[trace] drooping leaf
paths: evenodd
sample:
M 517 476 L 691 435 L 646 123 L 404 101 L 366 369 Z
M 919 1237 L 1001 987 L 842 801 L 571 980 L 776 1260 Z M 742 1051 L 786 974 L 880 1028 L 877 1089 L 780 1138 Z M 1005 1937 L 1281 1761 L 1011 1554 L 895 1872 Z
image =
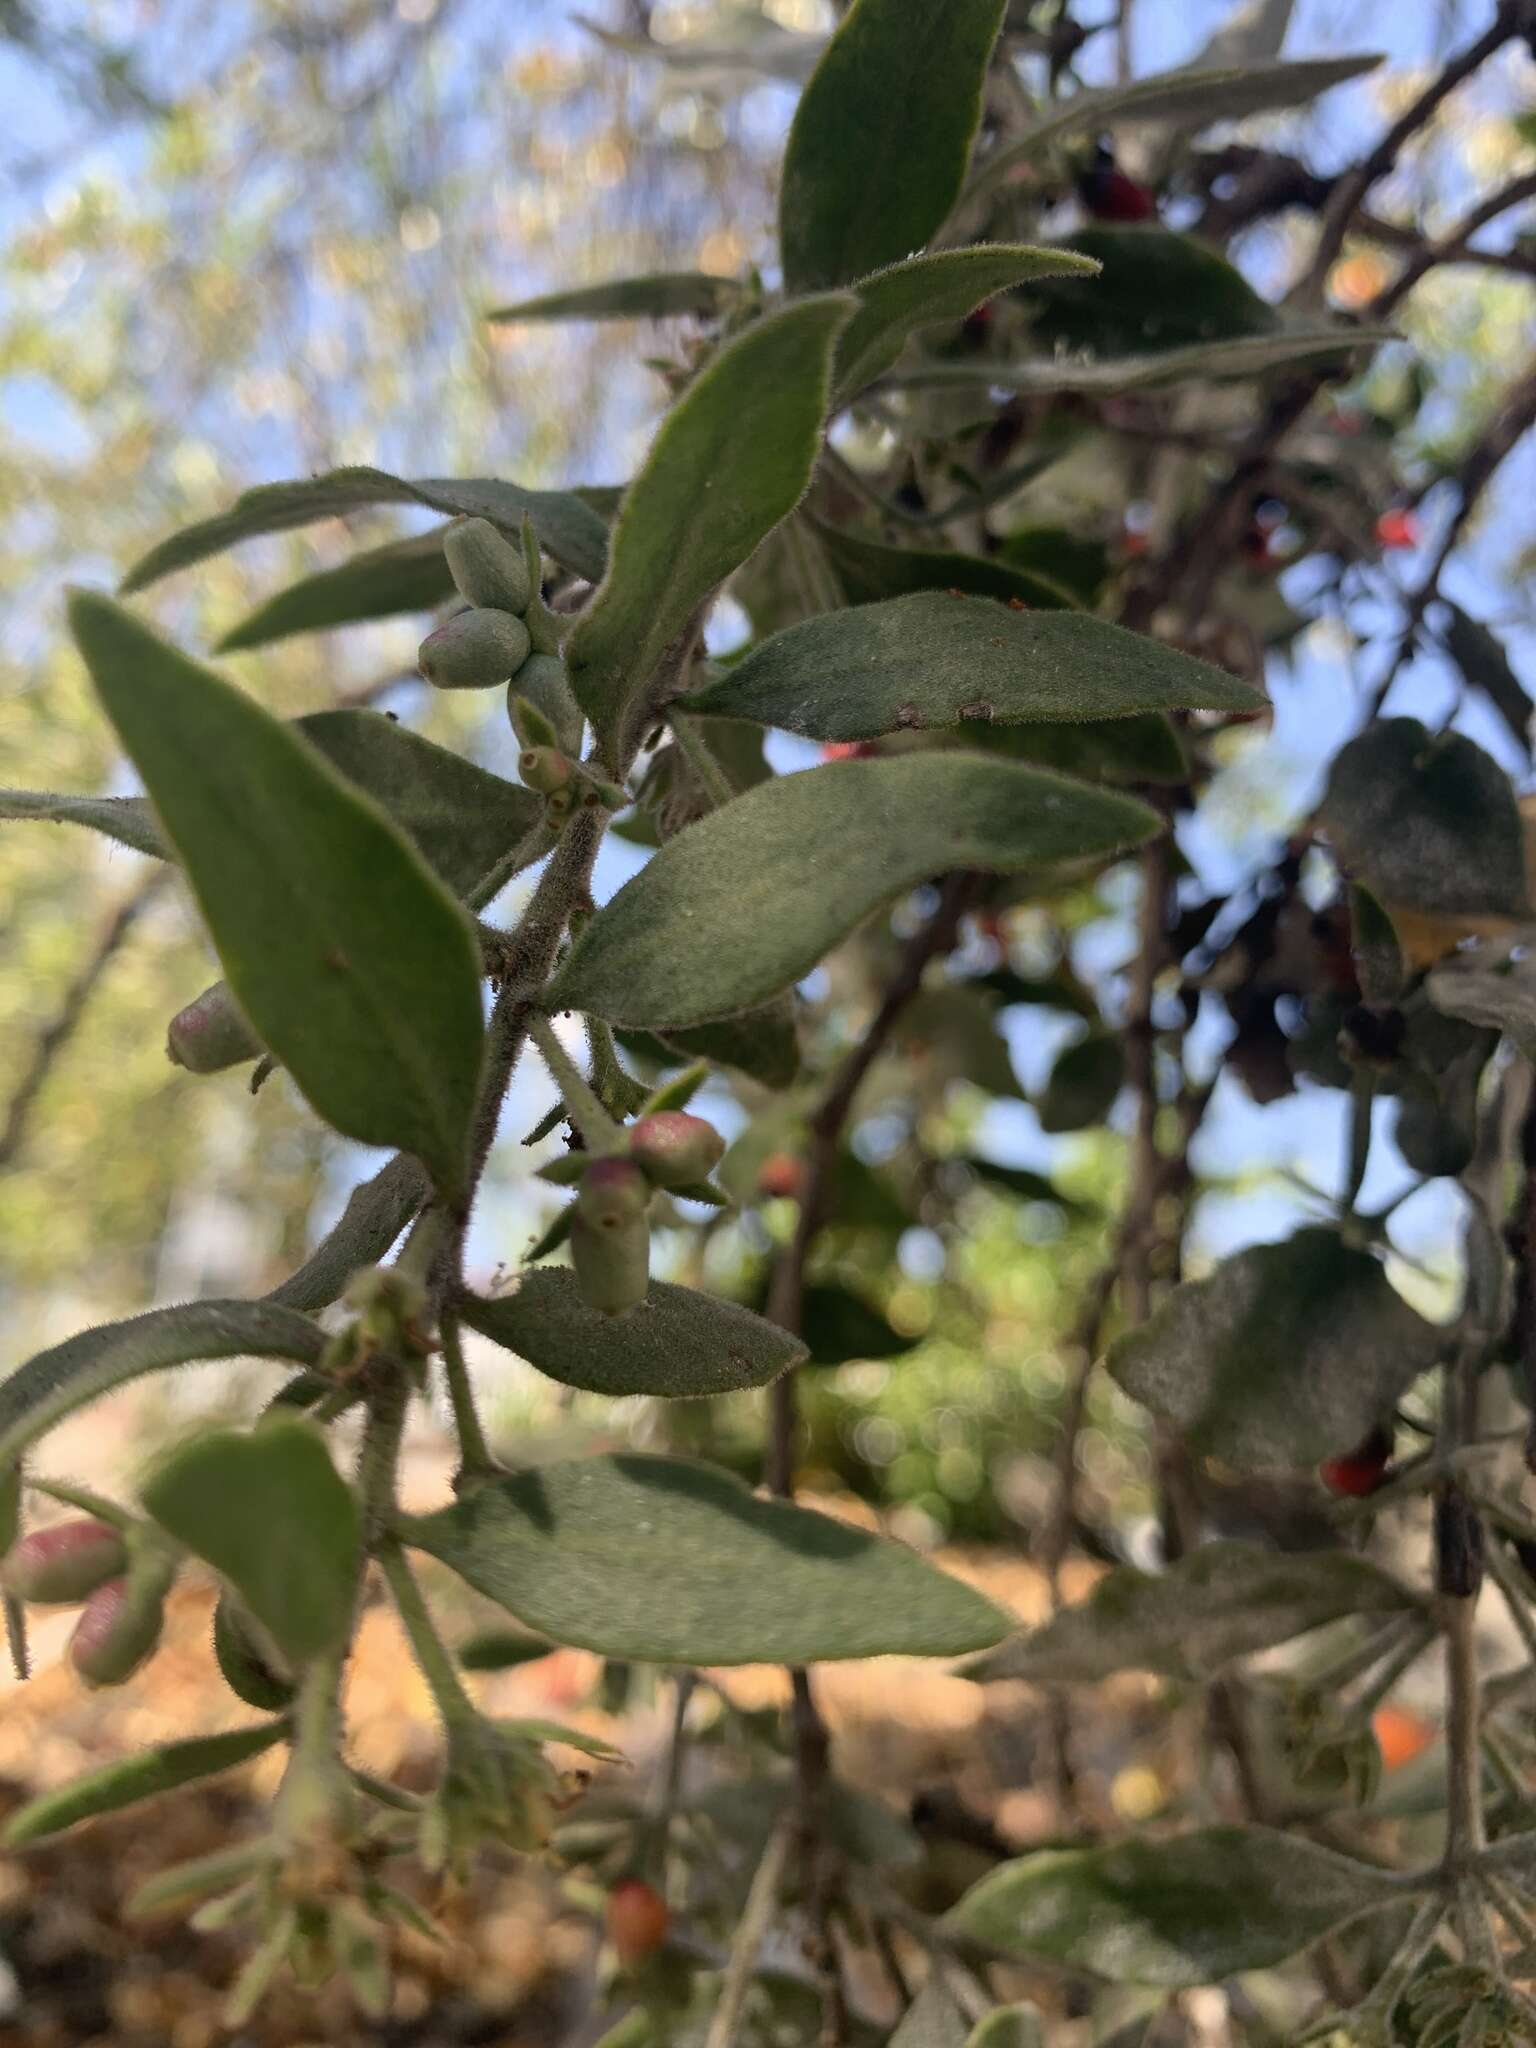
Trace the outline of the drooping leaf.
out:
M 546 993 L 551 1009 L 576 1008 L 664 1033 L 748 1009 L 794 983 L 872 909 L 921 879 L 954 867 L 1006 872 L 1101 856 L 1151 837 L 1161 822 L 1143 805 L 1008 763 L 957 753 L 933 753 L 875 760 L 841 760 L 764 783 L 675 837 L 597 913 Z
M 1019 610 L 983 597 L 967 598 L 932 590 L 807 618 L 770 637 L 700 694 L 702 708 L 759 721 L 821 741 L 851 741 L 892 732 L 950 727 L 962 719 L 1010 723 L 1106 719 L 1178 707 L 1254 712 L 1267 701 L 1248 685 L 1205 662 L 1082 612 Z
M 0 1383 L 0 1467 L 4 1466 L 66 1416 L 122 1384 L 146 1373 L 187 1363 L 247 1356 L 288 1360 L 308 1367 L 318 1364 L 327 1339 L 318 1326 L 291 1306 L 238 1300 L 211 1300 L 160 1308 L 132 1318 L 83 1331 L 32 1357 Z
M 949 0 L 944 7 L 915 10 L 904 0 L 855 0 L 825 50 L 801 98 L 791 127 L 782 170 L 779 223 L 786 290 L 796 294 L 849 283 L 905 259 L 924 247 L 949 214 L 963 183 L 980 114 L 987 65 L 1004 11 L 1003 0 Z
M 833 373 L 834 401 L 845 400 L 869 384 L 897 359 L 910 336 L 936 322 L 958 322 L 993 295 L 1043 276 L 1096 275 L 1097 264 L 1068 250 L 1020 245 L 985 245 L 943 251 L 899 261 L 856 282 L 859 309 L 840 336 Z
M 1153 224 L 1126 225 L 1091 223 L 1072 234 L 1072 248 L 1102 264 L 1102 276 L 1044 278 L 1030 292 L 1032 335 L 1051 350 L 1091 350 L 1096 356 L 1133 355 L 1268 333 L 1279 325 L 1279 316 L 1233 263 L 1202 240 Z
M 1452 600 L 1441 597 L 1446 612 L 1445 639 L 1447 650 L 1469 685 L 1483 692 L 1505 723 L 1516 743 L 1528 753 L 1531 745 L 1531 718 L 1536 705 L 1515 673 L 1503 644 L 1485 624 L 1474 618 Z
M 921 1990 L 890 2037 L 888 2048 L 967 2048 L 968 2024 L 946 1983 L 941 1965 L 934 1963 Z
M 1042 1130 L 1050 1134 L 1062 1134 L 1104 1122 L 1124 1082 L 1124 1051 L 1120 1039 L 1106 1033 L 1092 1033 L 1065 1048 L 1057 1057 L 1036 1108 Z
M 1397 338 L 1391 330 L 1322 325 L 1298 325 L 1271 332 L 1171 345 L 1154 351 L 1100 354 L 1096 359 L 1063 355 L 1011 362 L 937 362 L 891 373 L 894 381 L 916 387 L 945 387 L 981 383 L 1022 393 L 1070 392 L 1113 395 L 1121 392 L 1184 383 L 1250 378 L 1334 355 L 1341 359 Z
M 1536 1056 L 1536 974 L 1527 960 L 1511 963 L 1500 971 L 1477 966 L 1473 955 L 1464 965 L 1457 961 L 1431 971 L 1424 985 L 1430 1002 L 1445 1015 L 1505 1033 L 1527 1057 Z
M 35 821 L 76 825 L 91 829 L 135 851 L 158 857 L 167 857 L 168 850 L 148 804 L 140 798 L 81 795 L 0 788 L 0 822 Z
M 652 320 L 689 316 L 705 319 L 718 316 L 741 298 L 747 287 L 738 279 L 699 272 L 666 272 L 639 276 L 553 292 L 497 308 L 485 316 L 493 323 L 561 321 Z
M 783 1502 L 760 1500 L 723 1471 L 679 1459 L 620 1454 L 552 1464 L 477 1486 L 434 1515 L 400 1518 L 403 1540 L 443 1560 L 474 1587 L 550 1638 L 613 1657 L 682 1664 L 803 1663 L 884 1654 L 951 1656 L 998 1641 L 1007 1620 L 991 1603 L 896 1544 Z
M 614 529 L 607 574 L 564 649 L 573 689 L 601 738 L 611 743 L 634 693 L 646 683 L 662 655 L 702 604 L 801 499 L 815 465 L 828 398 L 831 353 L 837 334 L 856 305 L 847 294 L 827 294 L 786 308 L 754 323 L 717 355 L 665 418 L 639 475 L 629 485 Z
M 1267 1649 L 1346 1615 L 1408 1613 L 1421 1604 L 1413 1593 L 1364 1558 L 1342 1551 L 1281 1553 L 1237 1540 L 1206 1543 L 1161 1575 L 1122 1566 L 1105 1574 L 1086 1601 L 982 1658 L 965 1673 L 976 1680 L 1023 1679 L 1039 1683 L 1094 1681 L 1126 1669 L 1150 1671 L 1182 1681 L 1203 1681 L 1236 1659 Z
M 805 1347 L 775 1325 L 737 1305 L 694 1289 L 652 1280 L 645 1302 L 625 1315 L 610 1318 L 586 1307 L 572 1272 L 562 1267 L 526 1272 L 514 1292 L 493 1300 L 466 1298 L 462 1305 L 463 1318 L 475 1329 L 561 1383 L 608 1395 L 711 1396 L 765 1384 L 805 1355 Z
M 24 1804 L 5 1824 L 3 1838 L 7 1848 L 18 1848 L 99 1815 L 115 1812 L 235 1767 L 263 1753 L 288 1734 L 287 1724 L 280 1720 L 209 1736 L 173 1742 L 118 1760 Z
M 145 1510 L 180 1543 L 206 1561 L 228 1581 L 292 1664 L 298 1665 L 344 1641 L 351 1624 L 360 1561 L 361 1521 L 357 1497 L 336 1471 L 320 1431 L 299 1416 L 277 1415 L 249 1433 L 225 1428 L 202 1432 L 169 1454 L 151 1474 L 140 1493 Z
M 338 1299 L 351 1275 L 360 1268 L 377 1262 L 423 1206 L 430 1193 L 430 1180 L 418 1161 L 408 1154 L 399 1154 L 350 1194 L 341 1216 L 304 1263 L 267 1295 L 270 1302 L 312 1312 Z
M 150 550 L 127 573 L 121 591 L 130 595 L 168 574 L 182 570 L 253 537 L 287 531 L 378 504 L 417 504 L 454 516 L 483 517 L 515 536 L 525 516 L 531 519 L 542 546 L 566 568 L 592 582 L 602 574 L 607 538 L 601 517 L 573 491 L 530 490 L 495 478 L 405 480 L 370 467 L 347 467 L 315 477 L 256 487 L 241 494 L 229 512 L 180 531 Z
M 407 537 L 361 552 L 336 567 L 312 573 L 263 602 L 221 637 L 216 652 L 244 651 L 301 633 L 319 631 L 434 608 L 454 595 L 454 585 L 442 547 L 441 528 L 425 534 Z
M 101 698 L 186 868 L 239 1006 L 321 1115 L 347 1136 L 417 1153 L 450 1200 L 463 1193 L 467 1136 L 477 1091 L 483 1033 L 477 947 L 467 917 L 383 813 L 334 773 L 311 744 L 105 598 L 78 592 L 70 601 L 71 624 Z
M 1038 1853 L 1001 1866 L 966 1894 L 940 1924 L 950 1933 L 976 1940 L 1008 1956 L 1089 1972 L 1114 1982 L 1191 1988 L 1276 1965 L 1331 1931 L 1403 1897 L 1392 1875 L 1272 1828 L 1213 1827 L 1160 1842 L 1137 1837 L 1100 1849 Z
M 1319 815 L 1337 856 L 1350 878 L 1365 884 L 1390 912 L 1402 908 L 1449 917 L 1493 915 L 1519 919 L 1529 915 L 1520 817 L 1508 777 L 1495 761 L 1471 740 L 1451 730 L 1433 736 L 1417 719 L 1393 718 L 1373 722 L 1335 756 Z
M 1121 1388 L 1180 1433 L 1192 1449 L 1242 1471 L 1309 1465 L 1353 1447 L 1388 1413 L 1412 1380 L 1438 1360 L 1445 1338 L 1396 1294 L 1379 1263 L 1329 1228 L 1312 1226 L 1277 1244 L 1254 1246 L 1224 1261 L 1210 1277 L 1178 1286 L 1147 1323 L 1116 1340 L 1107 1367 Z
M 903 548 L 880 543 L 838 527 L 816 525 L 818 539 L 851 605 L 864 605 L 927 590 L 952 591 L 998 599 L 1005 603 L 1014 600 L 1035 609 L 1073 608 L 1077 601 L 1069 591 L 1043 574 L 1010 566 L 999 559 L 944 549 Z
M 1069 135 L 1098 132 L 1120 122 L 1167 122 L 1205 126 L 1239 120 L 1268 111 L 1304 105 L 1329 89 L 1376 67 L 1383 60 L 1375 53 L 1347 57 L 1266 62 L 1236 67 L 1187 67 L 1085 91 L 1057 100 L 1018 136 L 984 163 L 971 188 L 976 194 L 991 187 Z

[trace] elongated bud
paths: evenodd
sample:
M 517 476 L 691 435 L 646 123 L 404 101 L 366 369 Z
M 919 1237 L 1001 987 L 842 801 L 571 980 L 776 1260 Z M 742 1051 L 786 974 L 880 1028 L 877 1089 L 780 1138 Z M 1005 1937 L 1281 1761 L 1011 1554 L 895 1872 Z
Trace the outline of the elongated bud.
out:
M 471 517 L 453 525 L 444 536 L 444 551 L 455 585 L 471 606 L 498 609 L 518 616 L 524 612 L 535 587 L 529 575 L 523 546 L 509 542 L 489 521 Z
M 158 1645 L 164 1620 L 164 1588 L 147 1585 L 133 1586 L 127 1577 L 108 1581 L 93 1592 L 70 1639 L 68 1656 L 78 1675 L 94 1688 L 124 1683 L 148 1660 Z
M 543 746 L 531 746 L 524 749 L 519 758 L 519 774 L 527 787 L 547 796 L 566 789 L 573 779 L 574 767 L 570 759 L 557 749 Z
M 649 1230 L 643 1214 L 607 1230 L 589 1223 L 578 1208 L 571 1225 L 570 1242 L 573 1266 L 584 1303 L 599 1313 L 616 1317 L 644 1301 L 648 1284 Z
M 723 1156 L 725 1145 L 721 1135 L 704 1119 L 683 1111 L 662 1111 L 641 1118 L 630 1130 L 630 1156 L 653 1185 L 662 1188 L 673 1188 L 705 1180 Z
M 279 1668 L 275 1650 L 258 1639 L 258 1628 L 227 1592 L 221 1597 L 214 1613 L 213 1642 L 215 1657 L 225 1681 L 243 1702 L 266 1711 L 280 1711 L 293 1700 L 295 1687 Z
M 644 1218 L 653 1190 L 640 1168 L 628 1158 L 609 1156 L 595 1159 L 582 1173 L 577 1198 L 581 1216 L 594 1228 L 601 1231 L 618 1231 L 637 1218 Z
M 429 684 L 441 688 L 484 688 L 506 683 L 526 659 L 530 649 L 529 632 L 519 619 L 506 612 L 484 606 L 458 614 L 425 638 L 417 652 L 420 673 Z
M 239 1011 L 225 982 L 213 984 L 171 1019 L 167 1032 L 167 1055 L 171 1062 L 197 1074 L 215 1073 L 258 1057 L 265 1050 Z
M 585 719 L 572 691 L 565 665 L 558 655 L 535 650 L 515 674 L 509 696 L 509 713 L 514 729 L 525 744 L 540 744 L 531 735 L 525 736 L 519 724 L 514 698 L 519 698 L 547 720 L 554 733 L 554 743 L 573 757 L 580 754 Z
M 122 1574 L 127 1564 L 127 1550 L 120 1532 L 105 1522 L 81 1519 L 35 1531 L 20 1542 L 6 1558 L 1 1576 L 7 1590 L 28 1603 L 72 1605 L 86 1600 L 101 1584 Z

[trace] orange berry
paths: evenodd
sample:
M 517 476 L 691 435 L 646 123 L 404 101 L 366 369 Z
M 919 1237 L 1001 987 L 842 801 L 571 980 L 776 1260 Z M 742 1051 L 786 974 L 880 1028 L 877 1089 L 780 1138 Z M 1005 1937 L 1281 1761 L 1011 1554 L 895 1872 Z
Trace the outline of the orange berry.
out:
M 653 1953 L 666 1938 L 670 1917 L 666 1903 L 650 1884 L 638 1878 L 626 1878 L 615 1884 L 608 1896 L 605 1918 L 607 1935 L 623 1965 L 632 1967 Z

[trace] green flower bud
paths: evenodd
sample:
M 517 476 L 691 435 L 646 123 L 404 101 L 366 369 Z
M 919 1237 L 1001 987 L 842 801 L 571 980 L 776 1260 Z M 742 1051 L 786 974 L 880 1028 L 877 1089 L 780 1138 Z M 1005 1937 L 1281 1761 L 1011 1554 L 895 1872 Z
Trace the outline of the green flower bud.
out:
M 444 551 L 455 585 L 471 606 L 496 609 L 519 616 L 525 611 L 536 586 L 530 578 L 523 548 L 508 541 L 490 522 L 478 517 L 455 522 L 444 536 Z
M 663 1111 L 640 1118 L 630 1130 L 630 1156 L 653 1185 L 662 1188 L 675 1188 L 705 1180 L 724 1154 L 724 1139 L 707 1121 L 684 1111 Z
M 227 984 L 221 981 L 212 985 L 171 1019 L 167 1032 L 167 1055 L 172 1063 L 198 1074 L 214 1073 L 258 1057 L 264 1049 L 236 1005 Z
M 573 780 L 555 791 L 546 798 L 545 815 L 546 823 L 556 829 L 562 828 L 575 806 L 576 796 L 576 786 Z
M 557 749 L 540 746 L 532 746 L 524 749 L 519 758 L 519 773 L 526 787 L 548 796 L 565 791 L 572 780 L 574 768 L 570 759 Z
M 117 1578 L 127 1569 L 128 1553 L 120 1531 L 103 1521 L 79 1519 L 32 1532 L 7 1557 L 0 1575 L 8 1592 L 29 1603 L 72 1605 L 84 1601 L 107 1581 Z
M 526 627 L 512 614 L 489 608 L 477 608 L 456 615 L 422 641 L 418 654 L 419 672 L 428 683 L 438 688 L 482 688 L 504 683 L 517 671 L 529 654 L 530 642 Z
M 588 1222 L 578 1207 L 571 1224 L 570 1241 L 572 1260 L 582 1298 L 589 1307 L 602 1314 L 617 1316 L 645 1301 L 648 1285 L 649 1229 L 643 1215 L 608 1230 Z
M 554 743 L 570 756 L 579 757 L 584 727 L 584 717 L 572 690 L 564 662 L 558 655 L 535 650 L 515 674 L 509 696 L 509 711 L 515 731 L 523 738 L 514 704 L 514 696 L 523 700 L 545 719 L 554 731 Z M 524 744 L 539 744 L 529 735 Z
M 269 1712 L 283 1711 L 291 1702 L 296 1688 L 282 1672 L 275 1648 L 259 1640 L 258 1627 L 227 1592 L 221 1598 L 215 1610 L 213 1625 L 213 1648 L 219 1668 L 230 1689 L 245 1703 Z
M 593 1160 L 582 1172 L 577 1198 L 580 1214 L 595 1230 L 618 1232 L 637 1218 L 644 1218 L 653 1191 L 643 1172 L 631 1160 L 616 1156 L 606 1156 Z
M 68 1656 L 78 1675 L 94 1688 L 125 1683 L 152 1656 L 160 1640 L 164 1616 L 164 1589 L 134 1588 L 129 1578 L 115 1578 L 98 1587 L 91 1595 L 70 1639 Z

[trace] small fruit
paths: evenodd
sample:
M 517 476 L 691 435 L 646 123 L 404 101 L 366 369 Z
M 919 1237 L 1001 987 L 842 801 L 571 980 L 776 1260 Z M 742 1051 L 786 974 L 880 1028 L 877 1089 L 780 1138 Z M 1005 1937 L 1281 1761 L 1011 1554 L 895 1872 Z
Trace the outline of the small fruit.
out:
M 167 1055 L 172 1063 L 198 1074 L 214 1073 L 260 1056 L 264 1049 L 238 1009 L 226 983 L 215 983 L 174 1016 L 167 1029 Z
M 471 606 L 497 609 L 519 616 L 526 610 L 534 589 L 522 545 L 509 542 L 488 520 L 470 518 L 454 523 L 444 536 L 444 553 L 456 587 Z
M 1353 1498 L 1364 1498 L 1374 1493 L 1387 1481 L 1392 1450 L 1391 1432 L 1379 1426 L 1350 1452 L 1324 1460 L 1318 1467 L 1319 1476 L 1325 1486 L 1334 1493 Z
M 608 1895 L 605 1916 L 606 1934 L 623 1966 L 633 1967 L 655 1952 L 666 1939 L 670 1922 L 669 1908 L 652 1886 L 641 1879 L 625 1878 L 615 1884 Z
M 483 606 L 457 614 L 423 640 L 418 651 L 419 672 L 428 683 L 440 688 L 484 688 L 508 682 L 527 658 L 531 645 L 528 632 L 521 620 L 504 611 Z
M 792 1198 L 798 1195 L 803 1184 L 804 1170 L 801 1160 L 787 1152 L 777 1152 L 770 1155 L 759 1168 L 758 1185 L 760 1193 L 767 1198 Z
M 94 1688 L 124 1683 L 148 1660 L 158 1646 L 164 1619 L 164 1585 L 132 1585 L 128 1578 L 115 1578 L 98 1587 L 86 1604 L 69 1642 L 68 1656 L 78 1675 Z
M 588 1223 L 579 1206 L 571 1224 L 570 1243 L 572 1262 L 583 1301 L 598 1313 L 617 1317 L 645 1301 L 648 1286 L 649 1230 L 643 1214 L 615 1227 L 604 1228 Z
M 1132 179 L 1116 166 L 1112 152 L 1101 143 L 1090 165 L 1078 180 L 1078 192 L 1084 206 L 1094 219 L 1113 222 L 1142 222 L 1156 217 L 1156 201 L 1152 192 Z
M 557 745 L 573 758 L 580 754 L 584 723 L 584 717 L 572 691 L 564 662 L 558 655 L 534 651 L 520 667 L 509 690 L 509 716 L 513 713 L 514 699 L 522 698 L 547 720 L 554 730 Z M 513 715 L 514 730 L 518 722 Z
M 1407 507 L 1396 507 L 1383 512 L 1376 521 L 1375 532 L 1377 540 L 1384 549 L 1409 549 L 1417 546 L 1421 538 L 1421 531 L 1417 515 Z
M 8 1592 L 29 1603 L 71 1605 L 84 1601 L 107 1581 L 119 1577 L 127 1566 L 127 1550 L 120 1531 L 101 1520 L 72 1520 L 28 1535 L 9 1553 L 0 1576 Z
M 630 1130 L 630 1157 L 655 1187 L 677 1188 L 706 1179 L 724 1154 L 724 1140 L 708 1121 L 683 1111 L 661 1111 L 642 1118 Z
M 606 1232 L 616 1232 L 635 1220 L 644 1217 L 653 1189 L 639 1165 L 624 1157 L 610 1156 L 595 1159 L 582 1173 L 577 1199 L 580 1216 L 594 1229 Z
M 574 774 L 573 762 L 563 753 L 554 748 L 538 745 L 524 748 L 519 757 L 519 774 L 526 787 L 546 796 L 552 796 L 567 789 Z

